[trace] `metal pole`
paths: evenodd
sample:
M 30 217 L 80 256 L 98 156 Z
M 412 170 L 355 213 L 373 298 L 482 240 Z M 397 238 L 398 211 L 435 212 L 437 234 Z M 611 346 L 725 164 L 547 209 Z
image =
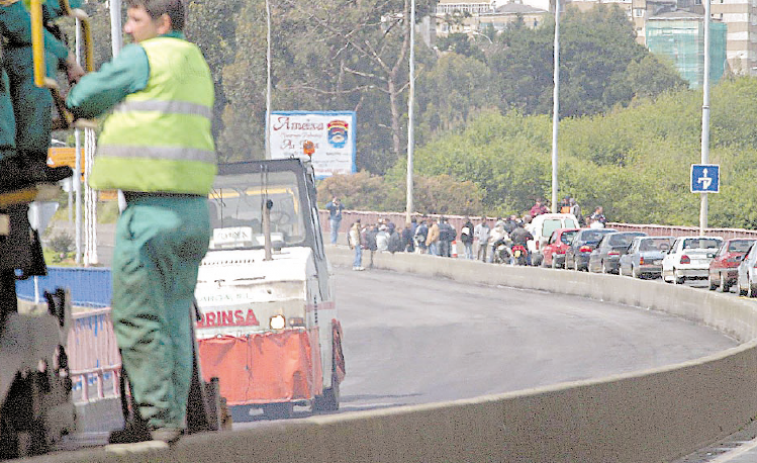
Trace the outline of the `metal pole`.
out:
M 110 22 L 111 28 L 112 50 L 112 56 L 115 57 L 119 54 L 122 47 L 122 39 L 121 8 L 121 0 L 110 0 Z
M 265 141 L 265 159 L 271 159 L 270 138 L 270 115 L 271 111 L 272 77 L 272 64 L 271 13 L 269 0 L 266 0 L 267 24 L 267 83 L 266 100 Z
M 75 264 L 82 264 L 82 204 L 81 200 L 82 188 L 81 182 L 82 162 L 81 140 L 80 137 L 81 133 L 79 129 L 75 129 L 75 159 L 74 174 L 72 178 L 72 188 L 75 193 L 75 247 L 76 249 Z M 81 64 L 81 51 L 80 47 L 81 41 L 81 29 L 80 20 L 76 18 L 76 27 L 75 50 L 77 63 Z
M 412 218 L 413 210 L 413 162 L 414 140 L 414 104 L 415 82 L 414 49 L 415 9 L 415 0 L 411 0 L 410 23 L 410 44 L 409 67 L 409 90 L 408 113 L 408 122 L 407 175 L 407 191 L 406 214 L 406 223 L 410 223 Z
M 111 35 L 112 55 L 114 59 L 120 52 L 122 47 L 122 32 L 121 9 L 121 0 L 110 0 L 110 15 Z M 126 201 L 122 191 L 118 190 L 118 198 L 119 210 L 122 211 L 126 208 Z
M 554 46 L 554 80 L 553 103 L 553 115 L 552 146 L 552 194 L 551 209 L 552 213 L 557 212 L 558 198 L 558 138 L 559 116 L 559 24 L 560 0 L 555 0 L 555 23 Z
M 705 0 L 704 28 L 704 59 L 703 82 L 702 130 L 701 141 L 701 164 L 709 164 L 709 131 L 710 109 L 710 32 L 711 10 L 711 0 Z M 700 235 L 703 237 L 708 226 L 708 193 L 701 193 L 700 218 Z

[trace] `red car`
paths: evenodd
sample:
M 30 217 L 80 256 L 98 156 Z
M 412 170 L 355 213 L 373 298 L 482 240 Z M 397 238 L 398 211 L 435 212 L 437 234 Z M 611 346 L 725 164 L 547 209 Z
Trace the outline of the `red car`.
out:
M 725 241 L 710 264 L 709 269 L 709 289 L 714 290 L 719 287 L 722 292 L 729 292 L 731 287 L 736 284 L 738 275 L 738 267 L 745 254 L 747 253 L 756 240 L 755 239 L 732 239 Z
M 561 228 L 555 230 L 550 237 L 547 243 L 541 251 L 543 256 L 542 267 L 564 268 L 565 262 L 565 254 L 572 240 L 579 230 L 576 228 Z

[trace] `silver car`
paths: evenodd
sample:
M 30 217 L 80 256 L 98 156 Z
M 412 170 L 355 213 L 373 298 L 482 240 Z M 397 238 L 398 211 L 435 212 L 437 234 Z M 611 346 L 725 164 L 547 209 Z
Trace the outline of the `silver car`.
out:
M 709 264 L 722 244 L 723 239 L 719 237 L 701 236 L 678 237 L 669 251 L 664 257 L 662 263 L 662 277 L 664 282 L 673 282 L 677 284 L 682 284 L 688 279 L 707 279 L 709 275 Z
M 620 257 L 620 274 L 631 276 L 635 278 L 642 278 L 647 277 L 656 278 L 660 277 L 662 268 L 662 259 L 671 247 L 675 238 L 671 236 L 659 236 L 657 237 L 635 237 L 629 247 L 627 253 Z
M 738 266 L 737 286 L 739 295 L 751 297 L 757 297 L 757 270 L 755 267 L 757 264 L 757 246 L 753 245 L 751 247 Z

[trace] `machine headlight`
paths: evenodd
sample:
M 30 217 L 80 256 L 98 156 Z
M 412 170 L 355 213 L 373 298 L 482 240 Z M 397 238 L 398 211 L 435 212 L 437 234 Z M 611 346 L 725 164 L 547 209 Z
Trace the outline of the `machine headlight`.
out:
M 275 315 L 270 318 L 270 328 L 273 330 L 282 330 L 284 329 L 286 325 L 286 321 L 284 316 L 280 314 L 279 315 Z

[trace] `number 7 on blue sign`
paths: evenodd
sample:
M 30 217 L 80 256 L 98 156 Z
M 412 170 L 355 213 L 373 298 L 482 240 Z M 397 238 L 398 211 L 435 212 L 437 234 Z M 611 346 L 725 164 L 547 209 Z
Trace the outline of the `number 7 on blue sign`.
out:
M 709 164 L 693 164 L 691 167 L 691 192 L 696 193 L 719 193 L 719 165 Z

